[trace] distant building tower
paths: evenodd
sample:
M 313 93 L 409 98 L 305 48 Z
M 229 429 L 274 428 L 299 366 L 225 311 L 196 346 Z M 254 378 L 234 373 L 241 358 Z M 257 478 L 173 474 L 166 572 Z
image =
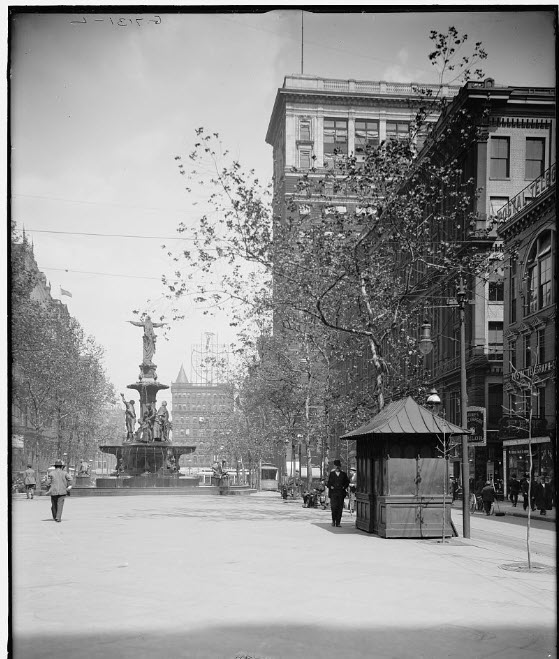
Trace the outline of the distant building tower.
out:
M 205 332 L 201 338 L 200 344 L 193 345 L 191 349 L 191 380 L 198 384 L 207 384 L 211 385 L 225 382 L 225 375 L 228 364 L 228 349 L 226 345 L 218 343 L 217 336 L 213 333 L 209 332 Z

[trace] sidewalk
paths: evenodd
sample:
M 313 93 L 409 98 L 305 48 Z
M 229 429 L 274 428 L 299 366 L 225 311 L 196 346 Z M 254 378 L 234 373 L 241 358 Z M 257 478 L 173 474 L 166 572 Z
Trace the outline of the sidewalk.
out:
M 509 500 L 495 502 L 495 510 L 499 510 L 509 516 L 522 518 L 526 519 L 528 516 L 528 511 L 523 509 L 522 500 L 519 501 L 515 508 Z M 547 510 L 545 515 L 540 514 L 539 510 L 531 511 L 531 520 L 535 520 L 554 523 L 556 522 L 556 509 L 554 506 L 552 510 Z M 462 500 L 457 500 L 452 503 L 453 509 L 462 509 Z M 473 515 L 484 515 L 483 511 L 476 511 Z
M 354 517 L 344 511 L 341 528 L 331 528 L 330 511 L 285 504 L 278 493 L 259 493 L 249 497 L 181 496 L 151 496 L 68 499 L 61 524 L 52 523 L 48 498 L 12 501 L 12 608 L 14 659 L 158 659 L 165 656 L 180 659 L 484 659 L 538 659 L 556 656 L 555 535 L 552 525 L 532 529 L 534 572 L 525 572 L 524 527 L 501 518 L 472 515 L 471 539 L 455 538 L 443 545 L 437 539 L 385 540 L 356 530 Z

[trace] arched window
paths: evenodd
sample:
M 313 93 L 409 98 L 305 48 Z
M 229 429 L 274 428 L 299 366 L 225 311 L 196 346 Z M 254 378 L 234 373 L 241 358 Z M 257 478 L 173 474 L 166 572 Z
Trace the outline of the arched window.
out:
M 534 243 L 529 253 L 526 265 L 527 295 L 527 303 L 526 307 L 528 315 L 551 304 L 552 300 L 552 234 L 551 230 L 546 230 L 540 234 Z

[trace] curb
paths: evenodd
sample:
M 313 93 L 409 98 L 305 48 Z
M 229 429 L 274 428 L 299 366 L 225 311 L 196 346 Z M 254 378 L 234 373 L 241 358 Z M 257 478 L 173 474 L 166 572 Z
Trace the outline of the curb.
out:
M 535 520 L 542 521 L 555 524 L 556 519 L 550 517 L 538 515 L 531 515 L 530 517 L 531 521 Z M 515 512 L 505 511 L 505 515 L 508 516 L 519 518 L 527 519 L 527 515 L 521 514 L 523 513 Z

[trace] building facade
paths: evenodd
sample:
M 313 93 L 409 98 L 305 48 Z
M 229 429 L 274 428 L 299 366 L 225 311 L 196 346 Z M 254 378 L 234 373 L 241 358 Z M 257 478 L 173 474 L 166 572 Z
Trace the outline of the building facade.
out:
M 549 476 L 556 485 L 556 305 L 557 301 L 556 198 L 556 165 L 554 161 L 550 167 L 508 202 L 498 213 L 500 223 L 498 234 L 503 241 L 505 270 L 504 295 L 507 302 L 504 320 L 505 352 L 507 356 L 503 365 L 504 387 L 502 404 L 504 412 L 499 429 L 499 436 L 503 445 L 503 461 L 506 483 L 513 473 L 519 478 L 530 471 L 529 450 L 532 454 L 532 476 Z
M 438 92 L 438 87 L 404 83 L 332 79 L 308 75 L 291 75 L 285 77 L 283 85 L 277 93 L 265 141 L 273 147 L 274 214 L 278 218 L 285 218 L 288 199 L 294 195 L 301 176 L 313 170 L 311 177 L 320 178 L 333 167 L 336 156 L 354 155 L 358 163 L 364 160 L 366 146 L 377 146 L 386 139 L 396 139 L 409 135 L 421 96 L 425 91 Z M 449 86 L 442 89 L 443 96 L 451 97 L 459 91 L 457 86 Z M 344 200 L 341 195 L 338 203 L 343 204 Z M 351 203 L 351 197 L 346 202 Z
M 33 409 L 24 399 L 20 399 L 16 394 L 18 387 L 18 377 L 21 382 L 21 371 L 15 361 L 12 368 L 12 392 L 10 424 L 11 428 L 11 469 L 13 474 L 25 470 L 27 464 L 32 464 L 40 473 L 45 472 L 51 461 L 52 456 L 48 455 L 43 448 L 54 443 L 57 436 L 56 419 L 45 419 L 39 422 Z M 30 299 L 53 309 L 64 322 L 70 323 L 70 316 L 67 306 L 57 299 L 53 298 L 50 284 L 45 274 L 40 271 L 36 262 L 32 246 L 28 241 L 24 232 L 22 242 L 11 242 L 12 259 L 22 259 L 24 269 L 32 274 L 35 284 L 30 293 Z
M 461 152 L 454 154 L 460 164 L 464 179 L 472 179 L 477 194 L 473 195 L 470 212 L 476 217 L 474 223 L 449 228 L 448 239 L 461 245 L 463 255 L 484 255 L 486 269 L 464 276 L 466 294 L 465 315 L 467 392 L 468 406 L 473 414 L 479 412 L 485 416 L 485 432 L 478 433 L 469 440 L 470 477 L 476 481 L 493 478 L 499 486 L 506 480 L 502 455 L 503 377 L 505 319 L 509 302 L 504 284 L 505 272 L 502 242 L 497 235 L 496 222 L 499 213 L 530 182 L 528 188 L 555 162 L 555 92 L 554 88 L 536 89 L 524 87 L 497 86 L 491 78 L 481 82 L 469 82 L 460 91 L 438 122 L 430 149 L 444 148 L 443 130 L 457 113 L 466 111 L 476 123 L 477 130 L 474 142 Z M 424 362 L 428 382 L 438 388 L 448 420 L 460 425 L 460 318 L 456 303 L 456 273 L 439 278 L 426 292 L 426 312 L 433 328 L 434 349 Z M 455 475 L 459 475 L 460 450 L 453 457 Z M 429 299 L 434 300 L 429 310 Z
M 474 141 L 451 155 L 457 159 L 463 181 L 471 181 L 471 206 L 468 211 L 476 220 L 437 229 L 434 240 L 447 240 L 461 246 L 459 256 L 482 255 L 488 265 L 484 272 L 464 276 L 467 298 L 465 314 L 468 406 L 484 416 L 484 431 L 471 438 L 470 473 L 474 479 L 494 478 L 497 484 L 504 480 L 500 427 L 503 414 L 503 346 L 505 299 L 502 244 L 497 237 L 494 219 L 500 209 L 555 162 L 555 89 L 499 86 L 491 78 L 481 82 L 469 82 L 464 87 L 442 90 L 452 100 L 440 118 L 432 117 L 436 123 L 432 139 L 423 146 L 419 158 L 447 149 L 445 131 L 460 113 L 470 113 L 477 129 Z M 319 178 L 331 170 L 337 155 L 363 158 L 366 146 L 375 146 L 384 140 L 408 136 L 415 114 L 414 99 L 417 85 L 327 79 L 310 76 L 288 76 L 278 92 L 266 139 L 274 151 L 274 216 L 276 222 L 285 220 L 290 199 L 299 201 L 302 215 L 305 211 L 304 197 L 297 198 L 297 185 L 302 176 Z M 387 398 L 403 396 L 402 380 L 408 389 L 416 385 L 437 387 L 443 401 L 444 413 L 451 422 L 460 424 L 460 323 L 456 300 L 456 272 L 447 272 L 429 282 L 423 292 L 423 313 L 432 325 L 434 349 L 429 356 L 409 365 L 398 383 L 388 383 Z M 375 375 L 366 346 L 356 364 L 345 365 L 354 373 L 360 374 L 362 393 Z M 352 198 L 336 195 L 337 212 L 351 212 Z M 453 457 L 455 474 L 459 475 L 461 456 L 458 450 Z M 339 447 L 332 445 L 330 455 L 339 455 Z M 417 333 L 423 319 L 416 319 Z
M 192 455 L 182 457 L 188 464 L 182 465 L 197 468 L 210 467 L 215 459 L 212 439 L 213 433 L 219 426 L 220 417 L 232 408 L 233 403 L 225 384 L 199 383 L 189 382 L 182 364 L 175 382 L 171 383 L 172 407 L 172 438 L 174 443 L 179 444 L 196 445 L 196 450 Z
M 275 223 L 285 223 L 294 203 L 297 207 L 301 224 L 312 221 L 308 197 L 297 189 L 304 176 L 318 189 L 317 181 L 326 180 L 324 195 L 312 195 L 313 212 L 319 213 L 320 204 L 333 205 L 339 214 L 355 212 L 357 197 L 342 190 L 331 190 L 332 174 L 337 177 L 336 160 L 349 156 L 355 159 L 356 167 L 365 160 L 366 150 L 377 146 L 386 140 L 397 140 L 410 137 L 418 109 L 425 99 L 426 91 L 452 98 L 460 88 L 451 86 L 443 88 L 407 83 L 334 79 L 308 75 L 291 75 L 285 77 L 283 85 L 277 93 L 265 141 L 273 147 L 273 203 Z M 355 352 L 362 352 L 362 359 L 356 358 L 356 364 L 340 363 L 338 368 L 347 373 L 359 373 L 361 395 L 365 396 L 374 378 L 366 345 L 358 345 Z M 338 436 L 348 430 L 333 419 L 326 451 L 330 458 L 341 456 Z M 345 442 L 343 457 L 350 462 L 354 459 L 348 454 Z M 274 335 L 280 335 L 279 324 L 274 323 Z M 340 395 L 351 393 L 344 384 Z M 437 115 L 427 117 L 430 122 L 436 121 Z M 419 134 L 415 139 L 417 146 L 422 138 Z

